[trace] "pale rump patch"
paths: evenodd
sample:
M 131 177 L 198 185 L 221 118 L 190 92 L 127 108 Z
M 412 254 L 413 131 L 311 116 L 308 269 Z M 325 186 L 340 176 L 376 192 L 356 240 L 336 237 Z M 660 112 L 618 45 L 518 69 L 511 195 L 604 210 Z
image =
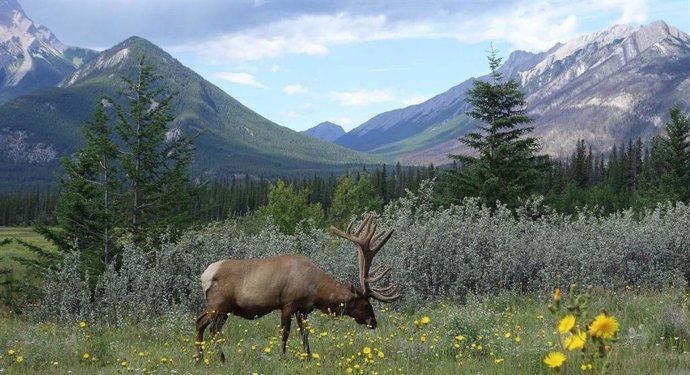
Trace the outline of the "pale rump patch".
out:
M 220 265 L 224 261 L 218 261 L 208 266 L 206 270 L 202 273 L 201 278 L 202 288 L 204 292 L 204 295 L 208 295 L 207 294 L 208 289 L 212 286 L 213 280 L 215 276 Z

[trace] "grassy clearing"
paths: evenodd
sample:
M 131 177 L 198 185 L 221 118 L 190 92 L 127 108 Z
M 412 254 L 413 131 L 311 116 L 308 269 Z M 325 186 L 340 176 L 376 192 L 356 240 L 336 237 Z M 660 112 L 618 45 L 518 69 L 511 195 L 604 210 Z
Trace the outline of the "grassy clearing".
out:
M 18 239 L 47 250 L 56 250 L 55 246 L 40 235 L 33 231 L 32 227 L 0 227 L 0 244 L 5 240 L 11 240 L 11 242 L 0 246 L 0 311 L 2 311 L 27 302 L 34 297 L 36 288 L 40 287 L 42 280 L 41 276 L 37 272 L 30 270 L 17 259 L 34 260 L 36 255 L 14 239 Z
M 558 317 L 551 315 L 546 307 L 548 298 L 539 299 L 527 296 L 503 295 L 487 298 L 470 298 L 465 304 L 432 302 L 419 306 L 396 304 L 398 311 L 383 309 L 378 312 L 379 328 L 373 331 L 357 325 L 349 318 L 334 318 L 314 313 L 310 318 L 310 344 L 315 357 L 306 362 L 294 323 L 285 359 L 280 352 L 279 319 L 276 312 L 255 322 L 230 317 L 219 342 L 206 342 L 206 361 L 194 363 L 193 315 L 175 314 L 118 327 L 102 321 L 64 324 L 33 322 L 26 318 L 11 316 L 0 320 L 0 368 L 14 374 L 52 373 L 57 374 L 171 373 L 184 374 L 292 374 L 296 373 L 323 374 L 553 374 L 542 362 L 546 354 L 560 347 L 560 338 L 555 328 Z M 662 292 L 596 292 L 590 304 L 591 315 L 604 309 L 620 321 L 619 341 L 613 344 L 611 374 L 681 374 L 690 372 L 690 326 L 688 322 L 688 293 L 675 290 Z M 568 357 L 561 373 L 593 373 L 581 370 L 577 352 L 567 352 Z M 222 346 L 228 360 L 225 364 L 219 362 L 218 350 Z
M 33 231 L 32 227 L 0 227 L 0 242 L 6 239 L 19 239 L 47 250 L 55 250 L 55 246 L 40 235 Z M 11 258 L 18 257 L 32 259 L 34 255 L 23 246 L 15 241 L 0 247 L 0 268 L 10 267 L 20 272 L 19 264 Z

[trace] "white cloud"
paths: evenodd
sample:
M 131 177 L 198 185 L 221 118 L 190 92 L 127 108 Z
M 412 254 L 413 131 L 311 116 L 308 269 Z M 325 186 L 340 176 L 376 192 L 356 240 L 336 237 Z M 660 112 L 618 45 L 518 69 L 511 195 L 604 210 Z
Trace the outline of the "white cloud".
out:
M 308 93 L 309 89 L 299 84 L 291 84 L 283 87 L 283 92 L 284 92 L 289 95 L 299 94 L 303 94 Z
M 649 12 L 646 0 L 606 0 L 602 3 L 607 6 L 621 8 L 622 12 L 621 16 L 614 22 L 620 24 L 637 23 L 643 23 L 647 21 Z
M 395 100 L 395 96 L 388 90 L 358 90 L 356 91 L 331 92 L 327 95 L 331 99 L 340 102 L 341 105 L 346 106 L 367 106 L 374 103 L 389 102 Z
M 233 83 L 250 86 L 261 88 L 266 87 L 256 79 L 256 77 L 251 74 L 244 72 L 220 72 L 216 74 L 219 78 Z
M 453 38 L 470 43 L 484 43 L 490 41 L 507 42 L 514 48 L 535 51 L 546 50 L 558 42 L 564 42 L 583 33 L 598 30 L 582 30 L 582 20 L 587 20 L 594 14 L 620 15 L 617 19 L 618 23 L 643 22 L 647 19 L 648 0 L 586 0 L 581 2 L 559 1 L 514 1 L 507 5 L 478 7 L 468 10 L 469 6 L 423 7 L 416 7 L 414 12 L 393 12 L 380 7 L 374 11 L 356 13 L 356 9 L 336 13 L 306 14 L 297 12 L 291 17 L 282 18 L 256 26 L 224 34 L 204 42 L 177 47 L 188 50 L 193 50 L 217 62 L 244 61 L 278 57 L 288 54 L 321 55 L 329 54 L 329 48 L 335 45 L 380 40 L 390 40 L 430 38 Z

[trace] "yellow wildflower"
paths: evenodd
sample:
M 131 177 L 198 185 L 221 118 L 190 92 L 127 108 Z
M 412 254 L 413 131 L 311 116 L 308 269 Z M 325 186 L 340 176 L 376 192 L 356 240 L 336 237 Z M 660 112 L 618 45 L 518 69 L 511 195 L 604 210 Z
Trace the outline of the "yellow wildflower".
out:
M 16 358 L 16 362 L 18 363 L 22 363 L 24 361 L 24 357 L 20 355 L 19 354 Z
M 591 363 L 589 364 L 585 364 L 583 363 L 580 367 L 582 371 L 592 370 L 593 369 L 593 365 Z
M 506 339 L 511 337 L 513 335 L 509 332 L 506 332 L 504 335 L 504 336 Z
M 84 358 L 85 360 L 90 358 L 90 354 L 88 353 L 84 353 L 82 356 L 83 360 Z
M 464 336 L 460 335 L 456 335 L 458 336 L 455 336 L 455 340 L 459 341 L 463 341 L 464 340 Z
M 554 288 L 553 296 L 554 302 L 559 302 L 561 298 L 561 293 L 560 288 Z
M 580 332 L 579 328 L 577 333 L 565 338 L 564 345 L 567 350 L 580 350 L 584 348 L 586 340 L 586 333 L 581 331 Z
M 496 358 L 495 361 L 496 364 L 500 364 L 500 363 L 504 362 L 504 358 Z
M 362 351 L 365 354 L 370 354 L 371 352 L 371 348 L 369 347 L 364 347 Z
M 424 316 L 420 319 L 420 323 L 423 325 L 428 325 L 430 322 L 430 318 L 428 316 Z
M 82 328 L 86 328 L 88 325 L 88 323 L 84 321 L 80 321 L 82 322 L 79 322 L 79 327 Z
M 317 353 L 312 353 L 312 358 L 316 360 L 319 360 L 320 359 L 320 355 Z
M 560 333 L 566 333 L 572 330 L 575 325 L 575 323 L 576 319 L 574 315 L 570 314 L 565 316 L 559 321 L 558 326 L 557 328 Z
M 543 361 L 548 367 L 553 368 L 557 368 L 559 367 L 565 362 L 566 358 L 565 354 L 561 352 L 551 352 L 545 357 Z
M 15 354 L 17 352 L 13 349 L 9 349 L 7 352 L 7 354 L 11 356 Z
M 601 338 L 608 339 L 612 337 L 616 334 L 619 329 L 619 323 L 615 317 L 606 315 L 605 313 L 602 313 L 595 317 L 595 318 L 588 328 L 590 335 Z

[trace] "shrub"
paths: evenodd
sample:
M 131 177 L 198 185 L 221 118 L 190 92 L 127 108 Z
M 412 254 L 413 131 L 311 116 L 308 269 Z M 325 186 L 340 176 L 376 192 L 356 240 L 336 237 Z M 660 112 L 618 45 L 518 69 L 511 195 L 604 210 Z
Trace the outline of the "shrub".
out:
M 491 209 L 472 199 L 465 200 L 462 205 L 433 209 L 431 184 L 423 184 L 417 195 L 411 194 L 388 206 L 378 220 L 380 231 L 394 229 L 395 233 L 373 263 L 393 267 L 389 280 L 399 285 L 406 301 L 414 301 L 437 298 L 462 299 L 469 293 L 494 294 L 505 291 L 547 293 L 554 286 L 564 287 L 573 283 L 614 288 L 634 287 L 661 288 L 689 276 L 687 258 L 690 245 L 690 207 L 682 203 L 660 205 L 637 219 L 630 210 L 604 217 L 592 210 L 584 209 L 574 216 L 559 214 L 542 207 L 539 200 L 527 202 L 514 212 L 501 205 Z M 49 276 L 45 291 L 46 297 L 38 309 L 45 314 L 65 318 L 100 315 L 118 319 L 175 310 L 198 312 L 205 306 L 198 278 L 208 264 L 226 258 L 264 257 L 284 253 L 302 253 L 339 281 L 357 283 L 356 253 L 351 243 L 335 237 L 327 230 L 301 227 L 292 235 L 283 234 L 270 221 L 258 232 L 246 233 L 235 220 L 186 233 L 175 243 L 164 241 L 158 250 L 148 252 L 131 244 L 126 245 L 117 268 L 111 266 L 98 281 L 94 294 L 89 293 L 88 284 L 73 265 L 74 257 L 69 257 L 61 270 Z

